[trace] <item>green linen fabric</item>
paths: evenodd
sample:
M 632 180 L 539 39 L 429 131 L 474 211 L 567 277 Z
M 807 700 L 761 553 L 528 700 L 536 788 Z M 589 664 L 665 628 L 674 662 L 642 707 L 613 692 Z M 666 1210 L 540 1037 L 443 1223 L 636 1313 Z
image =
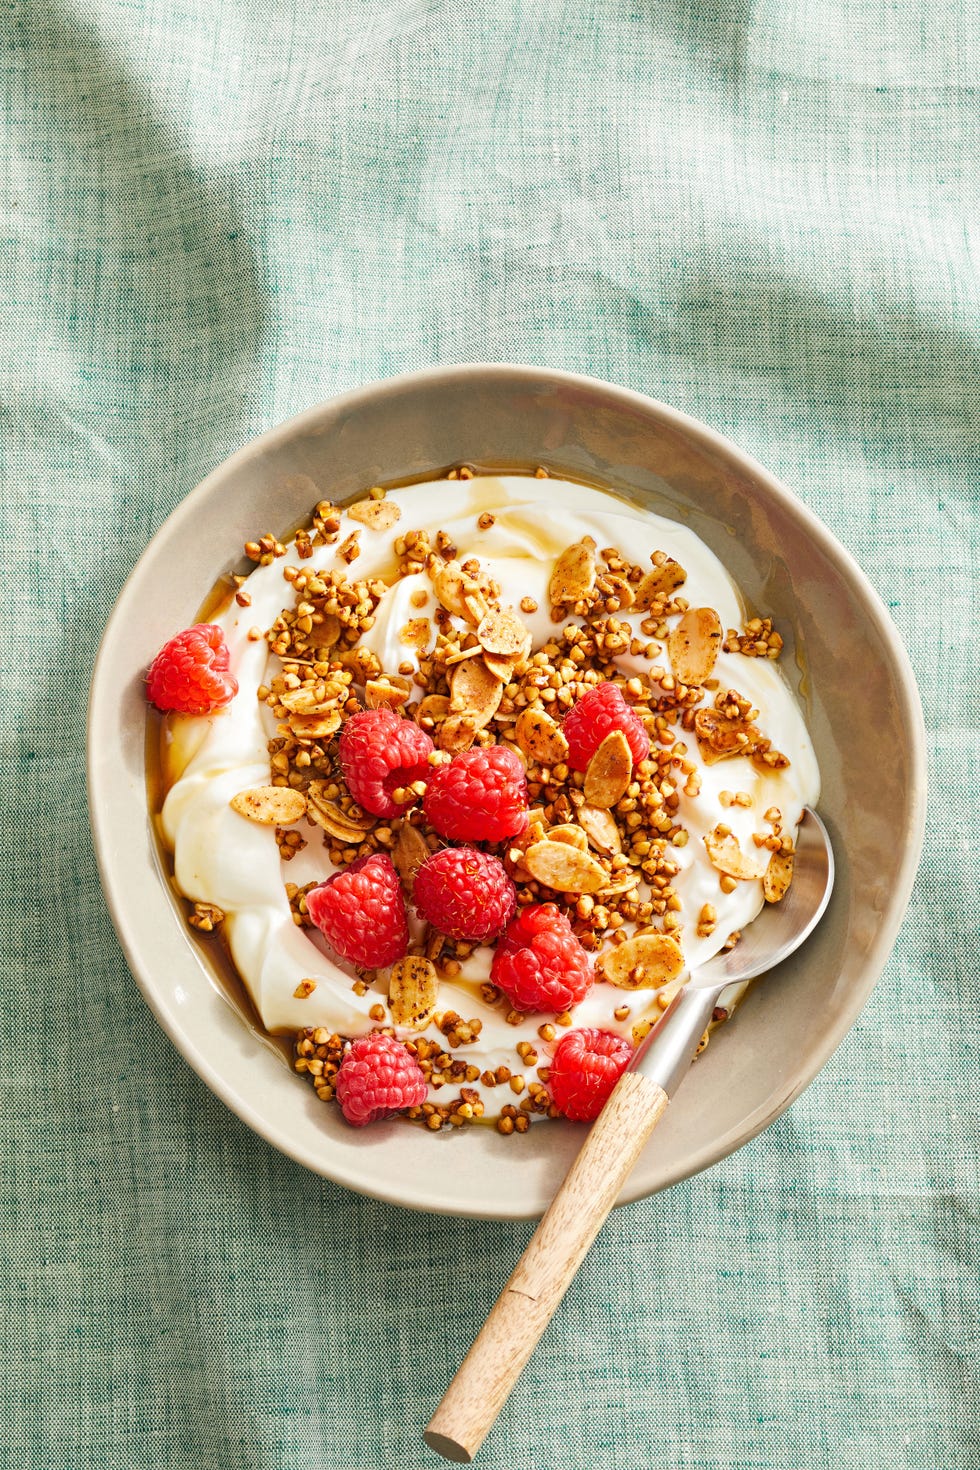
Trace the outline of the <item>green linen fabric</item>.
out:
M 708 1173 L 614 1214 L 479 1459 L 485 1470 L 704 1467 L 720 1470 L 969 1470 L 980 1465 L 980 1314 L 977 619 L 980 368 L 978 30 L 971 0 L 472 0 L 311 0 L 303 6 L 256 0 L 6 0 L 0 10 L 0 282 L 3 821 L 0 952 L 7 977 L 0 1026 L 0 1470 L 420 1470 L 441 1462 L 421 1445 L 422 1426 L 531 1231 L 528 1224 L 460 1222 L 391 1208 L 319 1180 L 266 1146 L 213 1097 L 160 1032 L 128 972 L 102 899 L 87 826 L 84 768 L 86 691 L 99 636 L 123 581 L 157 526 L 206 471 L 260 430 L 342 389 L 435 362 L 508 359 L 578 370 L 649 392 L 721 428 L 789 483 L 852 551 L 889 605 L 916 667 L 928 725 L 933 795 L 922 871 L 895 954 L 859 1021 L 821 1076 L 774 1127 Z

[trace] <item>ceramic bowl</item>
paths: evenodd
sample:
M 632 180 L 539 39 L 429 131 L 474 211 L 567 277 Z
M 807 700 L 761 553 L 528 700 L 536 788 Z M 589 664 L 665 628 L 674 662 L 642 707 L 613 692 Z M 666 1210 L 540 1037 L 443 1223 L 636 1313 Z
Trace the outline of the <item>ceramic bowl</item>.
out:
M 182 919 L 158 851 L 149 810 L 144 670 L 174 629 L 194 622 L 218 576 L 239 564 L 242 542 L 267 529 L 285 536 L 321 497 L 342 502 L 373 484 L 417 479 L 462 462 L 486 468 L 546 465 L 553 473 L 609 486 L 638 506 L 686 522 L 725 562 L 750 603 L 774 617 L 787 642 L 783 665 L 797 686 L 824 777 L 819 809 L 833 838 L 839 876 L 829 912 L 805 948 L 754 987 L 730 1024 L 718 1030 L 639 1161 L 621 1200 L 646 1196 L 725 1157 L 772 1122 L 820 1071 L 856 1018 L 891 952 L 917 868 L 924 820 L 924 741 L 920 705 L 909 665 L 887 611 L 851 557 L 795 496 L 745 453 L 706 426 L 642 395 L 581 377 L 526 367 L 476 365 L 433 369 L 358 390 L 316 407 L 251 443 L 211 474 L 168 519 L 138 562 L 109 621 L 94 675 L 90 705 L 89 768 L 92 824 L 108 903 L 133 973 L 172 1042 L 214 1091 L 263 1138 L 311 1169 L 350 1188 L 406 1206 L 487 1218 L 531 1217 L 542 1213 L 583 1139 L 580 1126 L 555 1121 L 506 1138 L 488 1126 L 432 1133 L 395 1121 L 353 1131 L 310 1088 L 219 985 L 207 950 Z

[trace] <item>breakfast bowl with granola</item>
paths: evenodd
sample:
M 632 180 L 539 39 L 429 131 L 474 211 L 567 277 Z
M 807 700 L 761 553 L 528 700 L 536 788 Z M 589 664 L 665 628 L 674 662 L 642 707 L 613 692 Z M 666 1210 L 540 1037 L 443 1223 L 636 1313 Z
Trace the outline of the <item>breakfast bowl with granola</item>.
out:
M 632 1176 L 628 1195 L 647 1193 L 719 1159 L 773 1120 L 823 1065 L 867 998 L 901 919 L 919 848 L 923 786 L 920 717 L 906 661 L 883 608 L 855 565 L 798 501 L 731 445 L 682 415 L 622 389 L 540 369 L 476 367 L 433 370 L 347 395 L 271 433 L 220 468 L 170 517 L 135 570 L 108 628 L 93 683 L 90 752 L 91 814 L 107 895 L 133 971 L 169 1035 L 222 1098 L 274 1145 L 328 1177 L 406 1205 L 478 1215 L 539 1214 L 624 1067 L 695 967 L 726 947 L 792 884 L 795 835 L 805 806 L 817 806 L 832 828 L 846 878 L 816 939 L 757 988 L 725 993 L 704 1036 L 692 1078 Z

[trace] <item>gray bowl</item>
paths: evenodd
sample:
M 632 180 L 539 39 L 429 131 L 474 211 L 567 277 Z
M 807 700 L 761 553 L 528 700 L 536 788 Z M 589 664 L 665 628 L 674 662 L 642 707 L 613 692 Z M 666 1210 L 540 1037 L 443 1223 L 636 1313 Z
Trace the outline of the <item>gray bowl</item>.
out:
M 134 569 L 108 624 L 93 678 L 89 723 L 90 813 L 106 896 L 133 973 L 158 1019 L 181 1053 L 228 1106 L 268 1141 L 314 1171 L 355 1189 L 405 1206 L 486 1218 L 532 1217 L 542 1213 L 583 1139 L 580 1126 L 558 1122 L 504 1138 L 488 1126 L 433 1134 L 395 1121 L 353 1131 L 290 1070 L 280 1046 L 263 1036 L 214 967 L 210 949 L 187 929 L 170 887 L 149 816 L 143 674 L 155 651 L 176 629 L 193 622 L 217 577 L 238 565 L 243 542 L 264 531 L 290 533 L 319 499 L 345 500 L 373 484 L 421 478 L 464 461 L 484 468 L 548 466 L 554 473 L 610 486 L 637 505 L 686 523 L 725 561 L 751 605 L 773 616 L 786 641 L 783 666 L 796 680 L 823 775 L 820 809 L 832 835 L 839 873 L 829 913 L 804 949 L 754 987 L 731 1023 L 717 1032 L 636 1167 L 621 1200 L 643 1197 L 716 1162 L 771 1124 L 819 1072 L 857 1017 L 891 952 L 917 869 L 924 825 L 925 765 L 922 714 L 909 663 L 885 608 L 853 560 L 822 524 L 760 465 L 705 425 L 641 395 L 578 376 L 525 367 L 472 365 L 429 370 L 358 390 L 306 412 L 247 446 L 210 475 L 168 519 Z

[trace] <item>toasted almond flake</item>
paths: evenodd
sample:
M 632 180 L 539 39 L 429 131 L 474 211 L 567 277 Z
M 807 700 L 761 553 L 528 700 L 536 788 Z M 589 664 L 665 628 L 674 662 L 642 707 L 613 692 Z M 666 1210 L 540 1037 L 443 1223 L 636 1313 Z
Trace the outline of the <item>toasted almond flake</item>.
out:
M 668 558 L 662 565 L 656 566 L 642 578 L 635 588 L 634 609 L 647 611 L 655 600 L 668 597 L 687 580 L 687 572 L 674 558 Z
M 772 854 L 763 878 L 763 891 L 766 902 L 773 903 L 781 901 L 785 895 L 792 881 L 794 865 L 794 856 L 792 852 L 788 853 L 777 851 Z
M 546 839 L 529 847 L 523 857 L 523 865 L 537 881 L 557 891 L 583 894 L 596 892 L 608 882 L 609 874 L 587 853 L 562 842 L 554 842 Z
M 564 824 L 547 830 L 547 840 L 554 842 L 563 842 L 583 852 L 588 852 L 588 837 L 582 828 L 574 824 Z
M 676 940 L 666 934 L 649 934 L 636 936 L 604 952 L 595 964 L 601 978 L 620 988 L 629 990 L 658 988 L 675 980 L 684 968 L 683 952 Z
M 521 713 L 515 726 L 514 737 L 524 754 L 540 764 L 548 767 L 566 761 L 568 754 L 567 739 L 556 722 L 546 712 L 533 708 L 526 708 Z
M 409 700 L 410 691 L 392 682 L 386 678 L 376 680 L 368 680 L 365 685 L 365 702 L 368 708 L 373 709 L 384 708 L 399 709 Z
M 397 833 L 391 851 L 392 862 L 406 891 L 411 895 L 417 871 L 430 854 L 430 850 L 422 834 L 408 822 L 404 820 Z
M 455 666 L 451 678 L 451 709 L 453 713 L 464 714 L 474 725 L 475 729 L 481 729 L 490 721 L 502 700 L 504 685 L 486 666 L 482 659 L 472 659 Z
M 313 621 L 311 630 L 307 637 L 309 643 L 318 648 L 329 649 L 337 643 L 341 633 L 341 625 L 339 620 L 334 614 L 324 614 L 321 622 Z
M 750 755 L 756 748 L 760 732 L 746 720 L 733 718 L 711 709 L 699 709 L 695 715 L 694 726 L 700 752 L 706 764 L 711 765 L 738 755 Z
M 333 684 L 328 687 L 321 686 L 321 698 L 316 689 L 308 684 L 294 690 L 285 690 L 276 696 L 279 704 L 290 713 L 307 714 L 320 714 L 337 708 L 337 694 L 339 686 Z
M 439 725 L 435 738 L 438 748 L 453 756 L 472 747 L 479 727 L 469 714 L 450 714 L 448 718 Z
M 469 583 L 463 597 L 465 615 L 475 628 L 487 617 L 490 609 L 490 603 L 479 585 L 474 583 L 471 591 Z
M 310 781 L 307 791 L 308 804 L 312 815 L 314 806 L 319 811 L 325 813 L 337 823 L 351 830 L 362 834 L 372 830 L 379 819 L 371 814 L 363 813 L 359 815 L 346 811 L 337 803 L 324 794 L 330 783 L 320 779 Z
M 446 666 L 450 667 L 475 657 L 483 657 L 483 651 L 480 645 L 477 644 L 470 648 L 458 650 L 446 658 Z
M 338 730 L 342 721 L 341 711 L 335 709 L 322 713 L 306 715 L 296 714 L 290 716 L 288 722 L 290 730 L 300 739 L 315 740 L 329 737 Z
M 568 546 L 557 559 L 549 585 L 549 597 L 552 605 L 573 604 L 588 596 L 595 584 L 596 568 L 594 549 L 586 540 Z
M 465 618 L 468 614 L 463 600 L 466 580 L 458 561 L 451 560 L 436 567 L 432 574 L 433 588 L 438 599 L 444 608 L 452 614 Z
M 289 787 L 266 786 L 243 790 L 231 798 L 230 805 L 238 813 L 256 824 L 271 826 L 288 826 L 299 820 L 307 811 L 307 802 L 302 793 Z
M 430 959 L 417 955 L 408 955 L 391 966 L 388 985 L 388 1005 L 393 1024 L 419 1030 L 424 1029 L 434 1013 L 438 997 L 438 976 L 434 965 Z
M 711 863 L 720 874 L 739 880 L 750 880 L 761 877 L 761 871 L 749 857 L 742 853 L 737 837 L 729 830 L 721 830 L 717 827 L 704 837 L 704 841 Z
M 426 695 L 420 702 L 415 711 L 415 718 L 417 722 L 427 728 L 446 720 L 450 713 L 450 701 L 447 696 L 439 695 Z
M 396 502 L 385 499 L 366 499 L 344 508 L 349 518 L 375 531 L 385 531 L 394 526 L 401 518 L 401 508 Z
M 312 979 L 303 979 L 299 983 L 293 993 L 295 999 L 306 999 L 317 989 L 317 982 Z
M 492 610 L 482 619 L 476 630 L 477 637 L 481 645 L 488 653 L 505 657 L 517 655 L 524 647 L 528 632 L 526 625 L 511 607 L 500 610 Z
M 617 730 L 610 733 L 602 742 L 591 759 L 585 774 L 584 794 L 587 804 L 604 809 L 612 807 L 622 798 L 631 780 L 633 765 L 632 753 L 625 735 Z
M 717 613 L 713 608 L 702 607 L 689 609 L 670 633 L 667 646 L 674 677 L 685 685 L 694 686 L 702 684 L 712 673 L 722 642 L 724 632 Z
M 505 685 L 510 682 L 519 663 L 518 657 L 507 657 L 491 654 L 483 651 L 483 659 L 488 669 Z
M 600 890 L 597 896 L 601 899 L 618 896 L 629 892 L 638 887 L 641 881 L 641 875 L 639 870 L 628 868 L 620 872 Z
M 577 819 L 586 833 L 588 840 L 597 851 L 604 855 L 614 855 L 622 852 L 622 841 L 618 826 L 608 810 L 585 803 L 576 812 Z
M 426 648 L 431 638 L 431 625 L 429 620 L 425 618 L 415 618 L 406 623 L 399 632 L 399 640 L 404 644 L 422 650 Z
M 619 611 L 625 611 L 631 608 L 635 601 L 635 591 L 625 576 L 619 573 L 604 573 L 600 579 L 603 596 L 608 597 L 613 597 L 619 602 Z

